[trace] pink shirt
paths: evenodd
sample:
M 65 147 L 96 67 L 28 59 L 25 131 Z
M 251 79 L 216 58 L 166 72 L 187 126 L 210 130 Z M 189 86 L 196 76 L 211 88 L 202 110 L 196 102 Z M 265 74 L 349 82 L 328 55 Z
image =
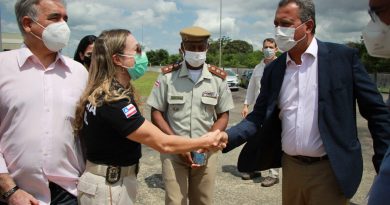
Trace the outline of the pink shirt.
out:
M 322 156 L 326 154 L 321 137 L 320 136 L 318 125 L 318 45 L 316 40 L 314 37 L 306 51 L 302 55 L 301 59 L 302 61 L 301 65 L 297 65 L 287 54 L 287 66 L 279 98 L 280 118 L 282 122 L 282 148 L 284 152 L 290 155 L 299 155 L 317 157 Z
M 44 67 L 28 48 L 24 47 L 20 49 L 0 53 L 0 173 L 9 173 L 18 186 L 40 200 L 40 204 L 50 204 L 50 192 L 48 186 L 49 180 L 59 185 L 74 195 L 78 194 L 76 188 L 78 178 L 85 168 L 79 145 L 72 134 L 71 122 L 74 118 L 76 105 L 86 85 L 88 73 L 82 65 L 75 61 L 59 54 L 56 60 L 45 71 Z

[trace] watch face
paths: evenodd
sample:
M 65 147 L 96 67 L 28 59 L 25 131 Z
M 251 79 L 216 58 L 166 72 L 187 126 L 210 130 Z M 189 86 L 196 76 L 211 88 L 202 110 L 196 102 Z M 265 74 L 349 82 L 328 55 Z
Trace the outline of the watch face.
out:
M 113 184 L 119 181 L 121 174 L 121 167 L 117 166 L 109 166 L 107 167 L 106 176 L 106 182 L 111 183 L 109 184 Z
M 206 164 L 206 153 L 191 152 L 192 158 L 195 164 L 197 164 L 201 166 L 207 165 Z

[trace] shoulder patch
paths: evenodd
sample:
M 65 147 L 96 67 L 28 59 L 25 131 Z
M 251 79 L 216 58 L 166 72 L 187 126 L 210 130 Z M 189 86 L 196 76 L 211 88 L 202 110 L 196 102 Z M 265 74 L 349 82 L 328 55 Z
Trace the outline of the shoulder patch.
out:
M 165 67 L 161 68 L 161 72 L 164 74 L 166 74 L 177 70 L 181 68 L 181 63 L 174 63 L 176 64 L 172 64 Z
M 208 65 L 208 68 L 209 72 L 210 72 L 215 75 L 219 77 L 224 80 L 225 80 L 227 75 L 225 71 L 220 68 L 219 68 L 216 66 L 212 65 Z

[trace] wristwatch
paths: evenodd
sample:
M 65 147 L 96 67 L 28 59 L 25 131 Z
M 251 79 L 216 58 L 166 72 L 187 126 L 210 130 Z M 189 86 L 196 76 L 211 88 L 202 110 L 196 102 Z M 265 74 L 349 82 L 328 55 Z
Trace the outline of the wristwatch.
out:
M 6 200 L 20 188 L 16 185 L 16 186 L 12 188 L 6 192 L 1 195 L 4 200 Z

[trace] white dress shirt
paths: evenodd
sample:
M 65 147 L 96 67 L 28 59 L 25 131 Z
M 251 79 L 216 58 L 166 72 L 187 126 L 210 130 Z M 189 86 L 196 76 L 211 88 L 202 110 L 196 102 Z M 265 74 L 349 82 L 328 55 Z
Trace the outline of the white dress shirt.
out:
M 20 49 L 0 53 L 0 173 L 9 173 L 19 187 L 31 194 L 40 201 L 41 205 L 50 203 L 50 191 L 48 185 L 48 181 L 54 182 L 73 194 L 77 195 L 76 185 L 79 177 L 84 169 L 84 164 L 80 150 L 80 146 L 74 138 L 71 123 L 74 118 L 76 105 L 86 85 L 88 74 L 85 68 L 80 64 L 67 57 L 58 54 L 56 59 L 46 70 L 37 57 L 33 55 L 29 49 L 25 46 Z
M 264 69 L 266 65 L 264 62 L 264 60 L 263 60 L 258 64 L 256 65 L 254 69 L 247 88 L 246 97 L 244 103 L 244 104 L 249 105 L 250 105 L 254 104 L 260 92 L 261 85 L 260 82 L 263 75 Z
M 287 54 L 287 67 L 279 97 L 279 107 L 281 111 L 279 116 L 282 122 L 282 148 L 285 153 L 289 155 L 299 155 L 315 157 L 319 157 L 326 154 L 321 137 L 320 136 L 318 125 L 318 45 L 316 40 L 314 37 L 306 51 L 301 56 L 302 64 L 298 66 Z

